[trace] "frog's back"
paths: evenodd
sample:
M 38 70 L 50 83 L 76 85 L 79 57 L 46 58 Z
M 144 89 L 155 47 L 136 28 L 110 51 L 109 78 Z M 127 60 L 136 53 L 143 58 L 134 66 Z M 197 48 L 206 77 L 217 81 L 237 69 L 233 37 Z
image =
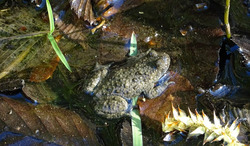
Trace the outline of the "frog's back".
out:
M 132 60 L 131 60 L 125 65 L 121 67 L 114 69 L 110 71 L 108 76 L 102 81 L 100 85 L 97 89 L 96 92 L 96 96 L 111 95 L 118 95 L 123 97 L 124 98 L 132 98 L 141 94 L 145 90 L 153 88 L 155 79 L 154 78 L 154 74 L 156 69 L 155 58 L 141 57 L 143 58 Z

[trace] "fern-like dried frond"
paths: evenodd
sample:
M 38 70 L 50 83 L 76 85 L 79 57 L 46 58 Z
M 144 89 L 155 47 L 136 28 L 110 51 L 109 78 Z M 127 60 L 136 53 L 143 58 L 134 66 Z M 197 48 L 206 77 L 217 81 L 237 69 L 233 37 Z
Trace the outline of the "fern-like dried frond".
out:
M 203 144 L 210 142 L 219 141 L 223 140 L 225 145 L 234 146 L 242 146 L 246 144 L 244 144 L 239 142 L 237 138 L 240 132 L 240 124 L 237 125 L 237 118 L 229 127 L 228 124 L 225 126 L 221 125 L 220 119 L 216 116 L 215 111 L 214 114 L 214 123 L 212 123 L 207 115 L 202 111 L 202 115 L 200 115 L 195 109 L 195 114 L 190 111 L 190 109 L 188 109 L 189 111 L 189 115 L 191 116 L 187 116 L 185 112 L 178 107 L 178 110 L 174 108 L 172 104 L 173 117 L 170 117 L 170 112 L 166 117 L 165 122 L 162 123 L 162 130 L 167 133 L 175 130 L 182 131 L 189 131 L 188 136 L 188 138 L 205 134 Z

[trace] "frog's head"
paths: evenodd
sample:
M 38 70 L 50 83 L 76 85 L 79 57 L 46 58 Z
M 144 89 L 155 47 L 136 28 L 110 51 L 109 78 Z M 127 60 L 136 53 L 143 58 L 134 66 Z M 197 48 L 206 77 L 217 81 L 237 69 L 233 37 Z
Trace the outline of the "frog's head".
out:
M 153 65 L 154 71 L 152 74 L 152 78 L 153 77 L 155 82 L 161 80 L 161 78 L 165 76 L 168 70 L 170 63 L 170 58 L 168 54 L 164 53 L 157 53 L 156 51 L 152 50 L 151 49 L 148 53 L 148 55 L 149 55 L 151 59 L 150 59 Z

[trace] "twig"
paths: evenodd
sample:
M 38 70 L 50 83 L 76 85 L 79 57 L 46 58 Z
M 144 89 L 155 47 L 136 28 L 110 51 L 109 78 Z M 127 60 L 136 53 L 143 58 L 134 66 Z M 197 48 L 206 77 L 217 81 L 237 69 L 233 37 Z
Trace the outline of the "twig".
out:
M 40 31 L 38 32 L 37 32 L 26 34 L 12 36 L 8 37 L 4 37 L 0 38 L 0 41 L 6 40 L 10 41 L 11 40 L 19 39 L 28 38 L 39 37 L 44 35 L 48 33 L 50 31 Z

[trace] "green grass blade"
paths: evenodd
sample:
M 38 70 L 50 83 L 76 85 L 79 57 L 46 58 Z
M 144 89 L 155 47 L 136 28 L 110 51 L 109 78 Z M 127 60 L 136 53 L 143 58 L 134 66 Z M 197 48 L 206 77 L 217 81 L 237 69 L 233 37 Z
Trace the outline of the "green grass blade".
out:
M 134 31 L 131 36 L 130 43 L 130 47 L 129 56 L 136 56 L 137 54 L 137 42 L 136 37 Z
M 48 38 L 50 41 L 53 48 L 60 59 L 67 69 L 71 72 L 71 69 L 66 59 L 58 46 L 57 43 L 52 35 L 52 32 L 53 34 L 55 28 L 54 23 L 53 13 L 49 0 L 46 0 L 46 4 L 49 18 L 50 26 L 50 32 L 48 34 Z
M 50 34 L 48 34 L 48 38 L 50 41 L 53 48 L 60 59 L 67 69 L 71 72 L 71 69 L 65 57 L 59 48 L 56 41 L 55 41 L 54 37 Z
M 139 111 L 138 109 L 133 109 L 131 112 L 132 119 L 131 120 L 132 129 L 133 139 L 133 146 L 142 146 L 143 144 L 142 136 L 142 132 L 141 121 Z M 137 101 L 138 97 L 134 98 L 133 99 L 133 106 L 135 106 Z
M 46 0 L 46 4 L 49 18 L 50 26 L 50 30 L 49 34 L 51 35 L 54 31 L 55 28 L 54 23 L 53 13 L 52 8 L 50 4 L 49 0 Z

